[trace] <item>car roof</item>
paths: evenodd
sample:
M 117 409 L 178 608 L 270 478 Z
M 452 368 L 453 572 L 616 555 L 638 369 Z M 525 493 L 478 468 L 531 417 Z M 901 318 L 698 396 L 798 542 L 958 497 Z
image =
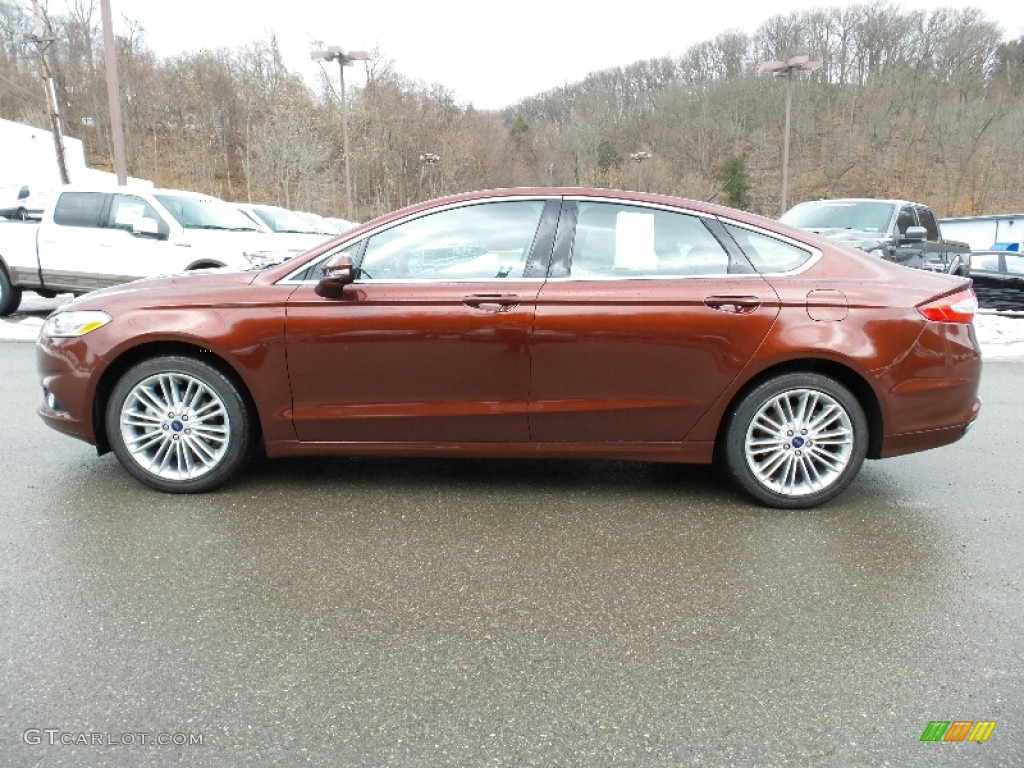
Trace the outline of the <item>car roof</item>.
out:
M 927 207 L 925 204 L 901 199 L 883 198 L 823 198 L 819 199 L 804 201 L 798 205 L 808 203 L 883 203 L 903 206 L 908 205 L 922 207 Z
M 150 189 L 149 192 L 154 195 L 167 194 L 198 199 L 220 199 L 214 195 L 196 192 L 188 190 L 184 190 L 165 188 Z
M 680 207 L 699 212 L 745 222 L 754 225 L 769 223 L 774 227 L 780 226 L 778 221 L 767 217 L 692 198 L 609 188 L 575 187 L 511 187 L 480 190 L 460 193 L 419 202 L 374 218 L 375 222 L 380 223 L 416 212 L 450 204 L 500 198 L 533 197 L 578 197 L 598 200 L 647 203 L 672 207 Z

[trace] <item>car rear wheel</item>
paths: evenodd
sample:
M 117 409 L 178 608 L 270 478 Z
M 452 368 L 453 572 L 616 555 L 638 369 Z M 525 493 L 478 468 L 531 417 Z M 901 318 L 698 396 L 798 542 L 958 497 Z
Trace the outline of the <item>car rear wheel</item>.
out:
M 13 285 L 6 270 L 3 265 L 0 265 L 0 316 L 8 316 L 14 313 L 20 305 L 23 293 L 22 288 Z
M 843 385 L 830 377 L 807 373 L 792 373 L 767 380 L 745 395 L 732 409 L 724 435 L 723 455 L 726 468 L 742 489 L 761 503 L 778 508 L 799 509 L 812 507 L 832 499 L 844 490 L 858 474 L 867 451 L 868 427 L 864 411 L 856 397 Z
M 106 430 L 111 446 L 121 463 L 138 480 L 158 490 L 176 493 L 191 493 L 207 491 L 223 483 L 242 468 L 250 456 L 253 439 L 253 424 L 246 401 L 235 384 L 218 369 L 206 363 L 185 356 L 166 356 L 145 361 L 128 370 L 115 385 L 107 407 Z

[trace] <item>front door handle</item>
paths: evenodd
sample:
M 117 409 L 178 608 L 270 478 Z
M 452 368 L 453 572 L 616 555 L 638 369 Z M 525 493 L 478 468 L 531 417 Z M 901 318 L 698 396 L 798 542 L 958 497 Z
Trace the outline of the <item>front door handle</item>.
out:
M 704 304 L 710 308 L 720 311 L 735 314 L 747 314 L 753 312 L 761 306 L 761 299 L 755 296 L 731 295 L 722 295 L 720 296 L 711 296 L 704 299 Z
M 508 312 L 520 303 L 520 296 L 512 294 L 474 294 L 465 296 L 461 302 L 466 306 L 483 311 L 494 312 Z

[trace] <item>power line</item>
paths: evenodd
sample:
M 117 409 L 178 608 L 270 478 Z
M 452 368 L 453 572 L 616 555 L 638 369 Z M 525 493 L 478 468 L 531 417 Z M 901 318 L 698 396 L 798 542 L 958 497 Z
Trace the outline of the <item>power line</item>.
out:
M 6 82 L 18 90 L 23 92 L 28 95 L 27 97 L 16 94 L 11 94 L 27 101 L 31 100 L 45 105 L 45 101 L 40 98 L 37 94 L 35 94 L 21 86 L 17 83 L 2 75 L 0 75 L 0 79 Z

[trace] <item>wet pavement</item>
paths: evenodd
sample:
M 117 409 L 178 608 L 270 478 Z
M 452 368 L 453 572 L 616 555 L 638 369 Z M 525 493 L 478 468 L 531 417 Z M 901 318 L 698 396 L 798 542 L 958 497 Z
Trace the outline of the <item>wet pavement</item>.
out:
M 222 492 L 188 497 L 158 494 L 134 482 L 112 458 L 45 428 L 34 414 L 38 399 L 32 344 L 2 342 L 4 419 L 0 424 L 0 658 L 4 662 L 0 764 L 15 766 L 852 766 L 1024 766 L 1024 489 L 1020 469 L 1024 420 L 1019 394 L 1024 362 L 995 362 L 984 368 L 982 417 L 963 441 L 945 449 L 866 465 L 858 481 L 833 504 L 813 512 L 780 512 L 752 506 L 706 469 L 613 462 L 322 459 L 263 461 Z M 997 720 L 986 743 L 921 742 L 924 729 L 935 720 Z

